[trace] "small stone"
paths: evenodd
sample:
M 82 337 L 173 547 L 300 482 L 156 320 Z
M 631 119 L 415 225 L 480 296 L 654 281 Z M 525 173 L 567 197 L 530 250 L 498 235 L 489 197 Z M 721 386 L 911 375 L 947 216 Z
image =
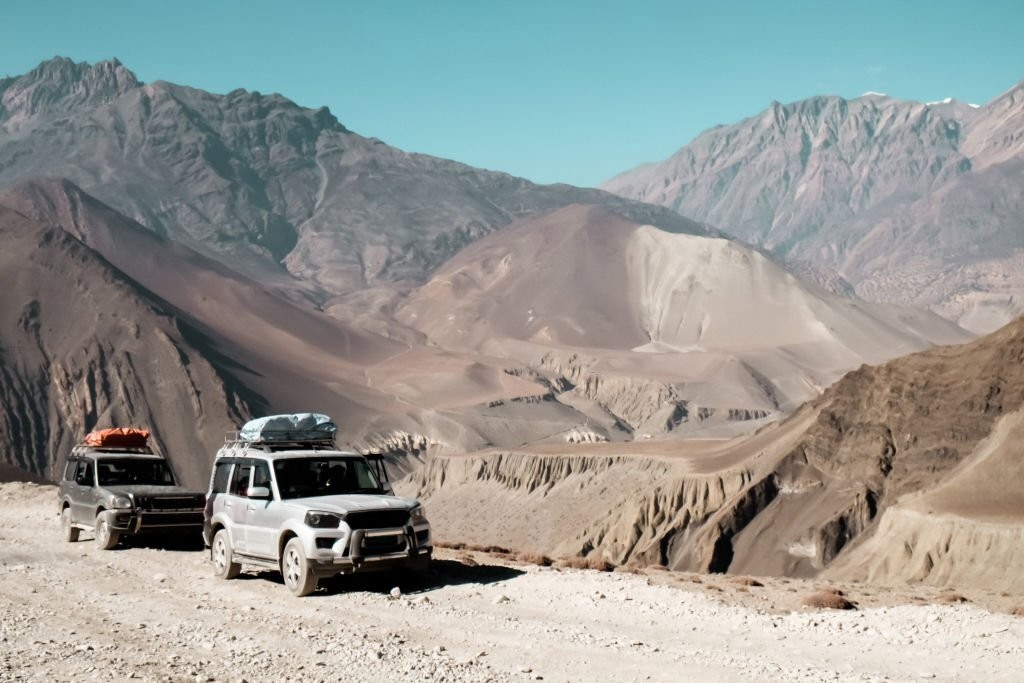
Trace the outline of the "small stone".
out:
M 494 605 L 510 602 L 510 598 L 503 594 L 495 598 L 492 602 Z
M 389 594 L 392 599 L 396 599 L 401 597 L 402 593 L 400 588 L 396 586 L 391 589 Z
M 161 583 L 165 582 L 168 578 L 167 575 L 160 573 L 153 575 L 153 580 L 156 582 Z

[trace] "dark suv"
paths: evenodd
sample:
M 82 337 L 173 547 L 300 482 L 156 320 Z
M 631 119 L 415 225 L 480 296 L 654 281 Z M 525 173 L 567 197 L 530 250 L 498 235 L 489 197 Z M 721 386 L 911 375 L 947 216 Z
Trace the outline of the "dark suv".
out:
M 206 494 L 189 491 L 177 485 L 168 463 L 148 448 L 93 447 L 80 445 L 74 448 L 67 462 L 59 488 L 59 511 L 65 541 L 73 542 L 78 540 L 80 530 L 93 531 L 98 548 L 111 549 L 117 545 L 122 535 L 134 535 L 148 533 L 192 533 L 197 541 L 201 537 Z

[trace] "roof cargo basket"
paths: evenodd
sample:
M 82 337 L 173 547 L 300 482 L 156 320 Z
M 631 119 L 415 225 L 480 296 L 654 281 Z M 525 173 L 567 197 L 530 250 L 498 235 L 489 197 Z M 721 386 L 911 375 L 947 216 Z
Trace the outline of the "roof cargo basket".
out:
M 249 421 L 238 432 L 229 432 L 224 440 L 226 445 L 246 445 L 259 446 L 275 450 L 282 450 L 304 448 L 335 448 L 336 425 L 327 415 L 313 413 L 300 413 L 288 415 L 274 415 Z
M 258 438 L 243 438 L 241 431 L 228 431 L 225 436 L 225 446 L 255 446 L 268 448 L 274 450 L 281 450 L 311 448 L 324 448 L 333 449 L 335 445 L 334 436 L 313 438 L 300 434 L 295 434 L 284 432 L 267 433 Z

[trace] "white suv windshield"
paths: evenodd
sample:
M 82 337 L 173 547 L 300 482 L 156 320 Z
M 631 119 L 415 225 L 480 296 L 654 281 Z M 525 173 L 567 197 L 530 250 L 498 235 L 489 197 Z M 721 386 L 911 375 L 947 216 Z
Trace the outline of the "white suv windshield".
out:
M 358 493 L 382 493 L 382 489 L 373 473 L 363 458 L 338 456 L 313 456 L 300 458 L 291 458 L 279 460 L 273 463 L 279 492 L 282 499 L 286 499 Z

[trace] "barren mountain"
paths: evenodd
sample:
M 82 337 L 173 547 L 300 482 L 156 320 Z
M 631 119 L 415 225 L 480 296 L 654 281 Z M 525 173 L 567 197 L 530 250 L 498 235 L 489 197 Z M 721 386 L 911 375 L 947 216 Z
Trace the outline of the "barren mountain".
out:
M 174 466 L 194 486 L 203 480 L 198 476 L 208 445 L 221 435 L 225 425 L 263 406 L 259 396 L 238 385 L 229 363 L 223 362 L 196 329 L 174 316 L 171 306 L 134 282 L 91 249 L 59 228 L 43 226 L 0 206 L 0 271 L 4 285 L 0 295 L 0 434 L 4 463 L 51 478 L 53 461 L 67 454 L 75 439 L 98 423 L 129 423 L 150 426 L 160 444 L 175 455 Z
M 704 236 L 698 225 L 675 234 L 633 222 L 601 208 L 576 206 L 520 221 L 471 245 L 436 271 L 430 281 L 410 294 L 395 313 L 399 320 L 422 331 L 434 344 L 516 359 L 535 369 L 557 372 L 563 397 L 592 401 L 616 423 L 646 436 L 706 427 L 711 416 L 742 421 L 791 411 L 852 368 L 942 343 L 958 343 L 970 338 L 961 329 L 930 313 L 835 296 L 802 282 L 758 252 L 731 241 Z
M 820 299 L 757 252 L 705 237 L 713 232 L 670 211 L 597 191 L 548 186 L 394 149 L 346 130 L 327 110 L 306 110 L 280 96 L 237 91 L 221 96 L 167 83 L 142 84 L 116 60 L 91 66 L 55 58 L 26 75 L 0 82 L 0 202 L 45 226 L 60 226 L 202 337 L 205 351 L 268 410 L 318 409 L 334 413 L 351 445 L 406 454 L 552 441 L 622 439 L 675 432 L 734 433 L 793 409 L 851 367 L 929 345 L 964 339 L 962 332 L 919 315 L 875 308 L 867 315 L 854 300 Z M 456 258 L 424 287 L 409 289 L 469 243 L 497 230 L 495 239 Z M 496 280 L 487 271 L 503 249 L 517 264 L 511 281 Z M 454 294 L 442 284 L 456 273 L 481 281 Z M 53 463 L 39 458 L 34 471 L 48 472 Z M 758 342 L 745 341 L 750 326 L 758 327 Z
M 817 97 L 785 105 L 777 103 L 753 118 L 706 131 L 665 161 L 642 166 L 609 180 L 603 187 L 623 196 L 667 206 L 786 258 L 837 271 L 862 295 L 876 300 L 927 306 L 981 333 L 993 330 L 1024 311 L 1024 267 L 1024 197 L 1019 189 L 1024 178 L 1024 83 L 980 108 L 952 100 L 927 104 L 868 94 L 859 98 Z
M 1017 567 L 1024 554 L 1024 497 L 1018 483 L 1024 471 L 1020 450 L 1024 392 L 1024 317 L 993 334 L 969 344 L 934 349 L 850 373 L 788 419 L 748 437 L 726 441 L 644 442 L 491 450 L 469 455 L 435 458 L 411 480 L 447 537 L 470 542 L 496 543 L 549 554 L 577 553 L 622 563 L 660 563 L 676 569 L 803 576 L 824 575 L 898 583 L 908 580 L 1018 591 L 1024 589 Z M 473 508 L 472 518 L 455 513 Z
M 407 153 L 348 131 L 326 108 L 304 109 L 284 97 L 237 90 L 222 96 L 164 82 L 143 84 L 117 60 L 87 65 L 56 57 L 26 75 L 0 81 L 0 188 L 45 176 L 67 178 L 89 193 L 158 234 L 172 238 L 260 279 L 326 296 L 398 280 L 416 280 L 467 243 L 523 215 L 576 202 L 605 204 L 643 221 L 672 226 L 680 221 L 671 211 L 626 200 L 604 192 L 561 185 L 538 186 L 518 178 L 428 156 Z
M 963 332 L 929 315 L 878 308 L 867 314 L 852 300 L 815 294 L 758 253 L 702 235 L 699 225 L 675 234 L 640 226 L 602 208 L 572 207 L 520 224 L 473 247 L 404 304 L 399 316 L 453 352 L 387 340 L 318 311 L 303 297 L 261 284 L 184 245 L 159 236 L 61 178 L 31 182 L 0 192 L 0 202 L 88 252 L 188 334 L 178 343 L 195 345 L 196 360 L 182 367 L 211 365 L 248 401 L 210 419 L 210 427 L 195 433 L 181 399 L 170 400 L 147 389 L 156 377 L 135 377 L 128 369 L 119 380 L 141 387 L 131 403 L 147 410 L 95 412 L 68 423 L 61 417 L 66 407 L 48 394 L 20 390 L 21 402 L 8 403 L 8 427 L 0 435 L 15 456 L 8 461 L 48 477 L 72 440 L 94 425 L 122 420 L 153 427 L 159 440 L 168 430 L 164 422 L 173 418 L 176 431 L 192 432 L 187 445 L 168 442 L 169 454 L 188 481 L 203 483 L 207 461 L 221 434 L 253 411 L 321 409 L 337 417 L 347 445 L 394 454 L 400 473 L 429 452 L 460 452 L 484 447 L 694 433 L 731 434 L 787 413 L 855 364 L 934 343 L 962 339 Z M 436 291 L 452 273 L 479 270 L 513 258 L 540 268 L 516 268 L 511 282 L 477 277 L 478 291 L 462 292 L 454 299 Z M 43 274 L 18 256 L 25 251 L 11 245 L 10 276 L 29 282 Z M 51 332 L 71 344 L 48 355 L 50 365 L 69 363 L 77 337 L 58 326 Z M 536 306 L 539 324 L 508 328 L 513 312 Z M 119 308 L 95 289 L 86 318 Z M 39 416 L 29 445 L 15 426 L 25 412 Z M 451 332 L 450 315 L 477 332 L 472 344 Z M 81 345 L 120 345 L 118 330 L 111 329 Z M 183 369 L 166 367 L 159 386 L 178 387 Z M 760 327 L 760 346 L 748 342 L 738 320 Z M 24 362 L 21 342 L 11 341 L 12 367 Z M 131 352 L 138 358 L 158 353 L 142 341 Z M 58 271 L 71 281 L 84 279 L 70 263 Z M 31 301 L 35 297 L 19 289 L 7 293 Z M 31 256 L 40 259 L 50 247 L 43 244 Z M 685 319 L 699 316 L 700 323 L 686 327 Z M 82 327 L 76 316 L 62 324 Z M 176 452 L 192 453 L 182 462 Z
M 429 450 L 462 450 L 495 444 L 518 445 L 571 429 L 586 419 L 570 406 L 541 400 L 552 391 L 546 381 L 508 371 L 508 362 L 397 343 L 354 328 L 294 297 L 288 298 L 179 243 L 158 236 L 62 179 L 28 183 L 0 193 L 0 203 L 21 213 L 5 212 L 14 219 L 61 239 L 20 244 L 12 227 L 5 274 L 25 286 L 7 290 L 13 312 L 40 297 L 32 287 L 63 293 L 61 281 L 80 282 L 90 295 L 78 310 L 73 296 L 62 304 L 80 315 L 52 318 L 45 343 L 58 336 L 62 345 L 36 360 L 15 326 L 0 334 L 14 379 L 7 379 L 8 390 L 7 421 L 0 429 L 3 459 L 48 477 L 74 440 L 94 425 L 122 421 L 153 427 L 159 441 L 171 431 L 188 435 L 166 443 L 168 455 L 190 482 L 202 484 L 208 476 L 208 462 L 225 432 L 253 413 L 315 409 L 331 413 L 341 426 L 345 445 L 395 454 L 398 472 L 410 465 L 404 458 L 421 456 Z M 117 380 L 139 388 L 127 398 L 103 384 L 104 406 L 128 399 L 130 406 L 120 410 L 102 408 L 79 419 L 62 414 L 76 401 L 95 402 L 77 395 L 60 404 L 45 388 L 46 382 L 23 380 L 19 365 L 31 363 L 36 377 L 42 366 L 79 362 L 77 344 L 89 355 L 93 346 L 121 348 L 122 328 L 107 326 L 82 339 L 92 320 L 122 309 L 117 297 L 92 282 L 90 271 L 79 274 L 74 260 L 48 271 L 34 267 L 35 259 L 58 258 L 48 252 L 66 241 L 100 263 L 183 332 L 190 359 L 180 367 L 168 365 L 150 377 L 124 365 Z M 210 427 L 193 428 L 187 402 L 173 393 L 190 385 L 192 368 L 215 367 L 250 401 L 209 419 Z M 130 348 L 134 358 L 145 358 L 163 353 L 144 337 Z M 155 326 L 150 317 L 121 313 L 141 330 Z M 108 372 L 113 361 L 95 360 L 95 372 Z M 32 422 L 31 443 L 20 424 Z M 196 393 L 208 399 L 216 394 L 206 389 Z

